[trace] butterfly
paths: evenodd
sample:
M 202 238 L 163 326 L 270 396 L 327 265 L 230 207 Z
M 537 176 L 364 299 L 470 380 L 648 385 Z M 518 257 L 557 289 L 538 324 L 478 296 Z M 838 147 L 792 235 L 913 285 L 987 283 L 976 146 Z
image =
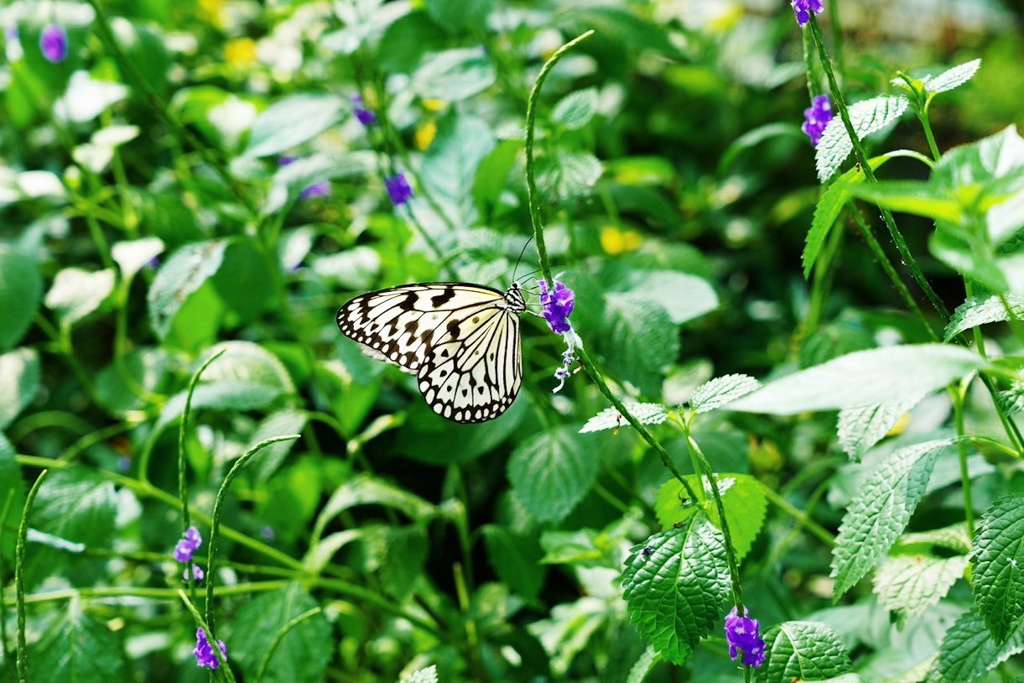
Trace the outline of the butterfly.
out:
M 417 377 L 419 391 L 434 412 L 450 420 L 461 423 L 477 423 L 491 420 L 506 411 L 514 401 L 522 384 L 522 354 L 520 344 L 520 316 L 526 309 L 525 297 L 517 281 L 505 292 L 486 286 L 464 283 L 433 283 L 411 284 L 372 292 L 353 298 L 337 311 L 337 324 L 343 334 L 366 347 L 370 355 L 386 361 Z

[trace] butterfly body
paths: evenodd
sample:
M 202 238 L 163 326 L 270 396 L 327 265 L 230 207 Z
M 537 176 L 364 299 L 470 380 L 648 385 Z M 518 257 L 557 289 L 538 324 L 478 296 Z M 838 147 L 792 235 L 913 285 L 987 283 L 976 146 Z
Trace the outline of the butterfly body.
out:
M 504 412 L 517 397 L 522 378 L 519 317 L 527 308 L 520 285 L 516 282 L 505 292 L 485 286 L 463 283 L 423 283 L 400 286 L 357 296 L 338 309 L 337 322 L 342 333 L 365 347 L 369 352 L 417 377 L 418 388 L 432 410 L 445 418 L 462 423 L 475 423 L 490 420 Z

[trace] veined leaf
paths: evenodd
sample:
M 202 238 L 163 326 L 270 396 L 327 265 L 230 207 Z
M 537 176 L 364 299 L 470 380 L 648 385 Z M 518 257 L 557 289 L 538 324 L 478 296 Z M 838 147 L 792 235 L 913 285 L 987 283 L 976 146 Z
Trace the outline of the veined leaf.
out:
M 936 220 L 941 220 L 956 224 L 962 221 L 964 209 L 964 199 L 944 188 L 930 182 L 914 181 L 886 181 L 847 187 L 848 191 L 854 196 L 874 203 L 881 207 L 895 211 L 924 216 Z M 987 208 L 995 203 L 991 201 L 983 206 Z
M 964 331 L 984 324 L 1009 320 L 1011 315 L 1018 319 L 1024 318 L 1024 298 L 1013 296 L 1005 296 L 1006 306 L 1002 297 L 992 296 L 987 298 L 979 297 L 972 297 L 967 300 L 956 309 L 946 327 L 944 340 L 948 342 Z
M 439 99 L 451 102 L 463 100 L 479 93 L 491 86 L 496 80 L 495 70 L 483 48 L 465 48 L 442 51 L 425 57 L 412 77 L 411 90 L 420 97 Z
M 925 492 L 929 477 L 940 452 L 955 441 L 949 438 L 919 444 L 894 452 L 886 462 L 868 477 L 857 496 L 852 500 L 843 519 L 833 552 L 832 577 L 836 579 L 834 591 L 836 600 L 857 583 L 883 557 L 905 528 Z
M 741 374 L 730 374 L 713 379 L 703 384 L 695 390 L 689 401 L 691 408 L 698 413 L 705 413 L 724 406 L 747 395 L 761 387 L 761 383 L 753 377 Z
M 997 500 L 985 513 L 979 525 L 971 558 L 973 573 L 971 582 L 978 612 L 983 615 L 987 626 L 1000 642 L 1004 641 L 1024 616 L 1024 495 L 1014 494 Z
M 436 664 L 431 666 L 421 669 L 401 678 L 399 683 L 438 683 L 438 678 Z
M 96 681 L 124 681 L 124 654 L 120 638 L 108 628 L 106 624 L 85 614 L 80 600 L 69 600 L 64 613 L 50 624 L 39 640 L 31 649 L 29 660 L 29 671 L 33 681 L 60 681 L 64 683 L 92 683 Z
M 576 434 L 569 428 L 564 427 L 552 432 L 543 432 L 520 445 L 513 453 L 508 464 L 508 474 L 513 491 L 530 514 L 540 520 L 559 520 L 565 517 L 587 492 L 595 480 L 598 469 L 598 458 L 584 449 Z
M 38 352 L 34 349 L 22 348 L 0 355 L 0 395 L 3 399 L 0 403 L 0 430 L 5 429 L 32 401 L 39 386 L 41 374 Z
M 277 101 L 258 115 L 253 125 L 245 156 L 262 157 L 283 152 L 315 137 L 340 121 L 348 108 L 342 98 L 336 95 L 314 94 L 294 94 Z
M 804 621 L 790 621 L 772 627 L 764 635 L 766 646 L 766 660 L 756 672 L 755 680 L 759 683 L 782 681 L 821 681 L 837 677 L 852 670 L 852 664 L 845 647 L 833 631 L 823 623 Z
M 883 95 L 872 99 L 856 103 L 849 107 L 849 115 L 854 129 L 859 139 L 888 125 L 898 119 L 907 109 L 909 102 L 904 96 Z M 819 179 L 823 182 L 832 176 L 853 150 L 853 144 L 842 119 L 837 115 L 829 122 L 818 144 L 816 154 L 816 165 Z
M 62 327 L 69 327 L 98 309 L 114 289 L 115 281 L 115 273 L 113 268 L 92 272 L 76 268 L 66 268 L 57 273 L 52 286 L 46 295 L 44 302 L 46 306 L 54 311 Z
M 523 535 L 514 533 L 505 527 L 494 525 L 485 525 L 482 529 L 489 560 L 496 573 L 508 586 L 514 592 L 529 600 L 535 599 L 543 585 L 547 570 L 546 565 L 541 563 L 544 553 L 535 535 Z
M 654 403 L 639 403 L 627 400 L 623 406 L 642 424 L 661 424 L 668 418 L 665 406 Z M 617 428 L 630 425 L 614 406 L 603 410 L 593 417 L 580 429 L 579 433 L 588 433 Z
M 151 325 L 159 338 L 164 338 L 170 332 L 174 317 L 181 308 L 187 298 L 199 289 L 220 267 L 228 243 L 222 239 L 189 244 L 176 251 L 157 273 L 147 295 Z
M 961 553 L 966 553 L 971 550 L 972 544 L 967 529 L 966 523 L 958 523 L 945 527 L 932 530 L 904 534 L 899 540 L 899 546 L 906 547 L 921 544 L 943 548 Z
M 1003 644 L 998 643 L 986 627 L 983 618 L 970 610 L 954 623 L 945 634 L 939 649 L 938 657 L 927 677 L 927 683 L 963 683 L 972 681 L 991 670 L 1010 657 L 1024 651 L 1024 627 L 1019 626 Z
M 632 622 L 649 645 L 668 661 L 681 665 L 687 661 L 702 638 L 719 625 L 729 593 L 728 569 L 722 535 L 704 515 L 695 515 L 682 525 L 653 535 L 643 544 L 632 548 L 622 573 L 624 595 Z
M 350 480 L 335 490 L 317 519 L 311 536 L 315 539 L 319 539 L 329 522 L 342 512 L 355 506 L 373 504 L 393 508 L 405 513 L 410 519 L 419 521 L 432 517 L 437 510 L 432 504 L 413 494 L 398 488 L 390 484 L 366 475 L 361 475 Z
M 28 256 L 12 249 L 4 245 L 0 245 L 0 308 L 3 312 L 4 321 L 0 328 L 0 351 L 6 350 L 17 344 L 31 325 L 32 318 L 38 308 L 42 294 L 42 279 L 36 261 Z
M 840 445 L 846 453 L 856 460 L 888 434 L 902 417 L 918 403 L 919 398 L 895 403 L 885 403 L 864 407 L 844 408 L 838 415 L 837 434 Z
M 962 578 L 969 561 L 965 556 L 942 558 L 923 555 L 900 555 L 888 557 L 878 568 L 874 577 L 874 592 L 878 595 L 879 603 L 886 609 L 899 612 L 904 618 L 910 618 L 920 613 L 943 598 L 956 581 Z
M 157 237 L 148 237 L 136 240 L 117 242 L 112 247 L 112 258 L 118 265 L 125 280 L 129 280 L 145 266 L 151 262 L 164 251 L 165 247 L 164 241 Z
M 930 93 L 936 93 L 945 92 L 956 88 L 964 84 L 970 80 L 979 69 L 981 65 L 981 59 L 976 59 L 951 68 L 935 77 L 928 79 L 925 83 L 925 89 Z
M 598 96 L 596 88 L 587 88 L 568 94 L 555 105 L 551 117 L 554 122 L 566 129 L 575 130 L 583 127 L 592 119 L 597 110 Z
M 963 348 L 939 344 L 922 344 L 886 347 L 851 353 L 767 383 L 763 387 L 731 404 L 730 409 L 743 411 L 785 415 L 808 411 L 849 408 L 918 399 L 975 370 L 985 367 L 987 360 Z

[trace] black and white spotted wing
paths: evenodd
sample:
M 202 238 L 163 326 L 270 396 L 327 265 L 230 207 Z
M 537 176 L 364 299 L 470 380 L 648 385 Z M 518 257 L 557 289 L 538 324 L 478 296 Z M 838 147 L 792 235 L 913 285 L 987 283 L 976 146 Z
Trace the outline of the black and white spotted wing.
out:
M 400 286 L 355 297 L 339 309 L 336 320 L 343 334 L 368 348 L 369 352 L 417 376 L 419 389 L 432 409 L 441 416 L 460 423 L 475 423 L 489 420 L 503 413 L 513 402 L 521 386 L 522 370 L 519 324 L 519 316 L 525 309 L 525 301 L 519 283 L 514 283 L 506 293 L 486 286 L 461 283 L 425 283 Z

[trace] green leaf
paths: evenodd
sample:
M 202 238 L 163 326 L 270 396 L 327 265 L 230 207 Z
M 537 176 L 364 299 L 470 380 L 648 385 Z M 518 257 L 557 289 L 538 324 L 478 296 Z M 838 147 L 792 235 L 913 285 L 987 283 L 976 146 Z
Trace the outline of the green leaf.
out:
M 611 293 L 606 295 L 608 332 L 602 343 L 608 368 L 622 380 L 628 381 L 648 395 L 660 395 L 664 370 L 677 359 L 680 346 L 679 335 L 668 314 L 658 303 L 629 294 Z
M 689 401 L 690 406 L 696 413 L 705 413 L 722 407 L 752 392 L 761 387 L 761 382 L 749 376 L 741 374 L 730 374 L 713 379 L 699 386 L 694 392 Z
M 140 270 L 163 252 L 165 248 L 164 242 L 159 237 L 148 237 L 136 240 L 117 242 L 112 247 L 112 257 L 121 270 L 122 278 L 126 280 L 132 279 Z
M 258 426 L 249 440 L 249 447 L 254 446 L 264 440 L 271 437 L 284 434 L 299 434 L 304 430 L 308 420 L 307 414 L 303 411 L 295 410 L 287 410 L 268 415 Z M 279 467 L 295 445 L 295 439 L 271 444 L 263 448 L 259 457 L 249 465 L 253 477 L 258 481 L 267 481 Z
M 76 268 L 66 268 L 57 273 L 51 288 L 47 293 L 44 302 L 47 307 L 53 310 L 62 327 L 69 327 L 96 311 L 112 292 L 115 284 L 115 272 L 113 268 L 92 272 Z
M 982 59 L 976 59 L 951 68 L 935 77 L 928 79 L 924 81 L 926 91 L 930 93 L 938 93 L 952 90 L 964 84 L 970 80 L 978 70 L 981 64 Z
M 962 221 L 964 214 L 963 200 L 951 193 L 948 189 L 929 182 L 907 181 L 886 181 L 847 187 L 848 192 L 858 198 L 870 201 L 881 207 L 895 211 L 924 216 L 932 219 L 958 223 Z
M 838 415 L 837 434 L 841 448 L 855 460 L 859 460 L 862 455 L 880 441 L 893 429 L 900 419 L 918 403 L 919 398 L 895 403 L 883 403 L 865 407 L 843 408 Z
M 513 453 L 508 463 L 508 475 L 513 491 L 530 515 L 541 521 L 558 521 L 565 517 L 589 490 L 596 478 L 598 469 L 598 460 L 595 453 L 586 451 L 571 427 L 562 427 L 553 431 L 542 432 L 518 446 Z
M 150 322 L 158 337 L 162 339 L 170 332 L 175 316 L 184 304 L 187 298 L 199 289 L 220 268 L 228 242 L 222 239 L 189 244 L 176 251 L 157 273 L 147 295 Z
M 42 278 L 35 260 L 4 245 L 0 245 L 0 308 L 3 312 L 4 321 L 0 328 L 0 351 L 8 350 L 18 343 L 29 328 L 41 300 L 42 292 Z
M 434 22 L 425 11 L 414 11 L 400 17 L 388 26 L 381 38 L 374 58 L 378 66 L 388 72 L 407 74 L 413 71 L 425 53 L 443 50 L 447 41 L 447 37 L 443 29 Z
M 258 115 L 253 125 L 245 154 L 250 157 L 262 157 L 283 152 L 310 140 L 341 121 L 348 108 L 344 100 L 340 96 L 321 94 L 294 94 L 277 101 Z
M 125 660 L 124 649 L 119 637 L 108 628 L 106 624 L 85 614 L 81 601 L 72 599 L 67 602 L 66 610 L 57 619 L 53 620 L 33 647 L 28 659 L 30 680 L 41 683 L 94 683 L 100 680 L 109 683 L 125 680 Z
M 0 355 L 0 394 L 3 398 L 0 402 L 0 430 L 5 429 L 32 401 L 39 387 L 41 372 L 38 352 L 33 349 L 22 348 Z
M 628 412 L 642 424 L 662 424 L 667 418 L 667 413 L 664 405 L 651 403 L 640 403 L 632 401 L 625 401 L 624 405 Z M 629 424 L 614 406 L 603 410 L 592 418 L 580 429 L 579 433 L 588 433 L 611 429 L 616 429 Z
M 760 389 L 732 403 L 731 410 L 785 415 L 808 411 L 838 409 L 914 400 L 926 395 L 971 372 L 987 366 L 985 359 L 963 348 L 939 344 L 919 344 L 887 347 L 854 352 L 767 383 Z
M 755 681 L 762 683 L 782 681 L 823 681 L 852 671 L 852 664 L 844 645 L 832 630 L 823 623 L 807 621 L 789 621 L 772 627 L 764 635 L 766 646 L 766 659 L 760 668 L 756 670 Z
M 954 623 L 946 633 L 939 648 L 938 657 L 932 669 L 928 674 L 927 683 L 967 683 L 994 669 L 997 665 L 1024 650 L 1024 627 L 1018 627 L 1002 645 L 993 638 L 981 617 L 970 610 Z
M 1006 305 L 1001 297 L 992 296 L 990 297 L 972 297 L 968 299 L 956 309 L 946 327 L 944 340 L 948 342 L 964 331 L 984 324 L 1009 320 L 1011 311 L 1014 318 L 1021 319 L 1024 315 L 1024 298 L 1013 296 L 1005 297 Z
M 485 223 L 498 204 L 502 195 L 507 188 L 507 181 L 522 146 L 518 140 L 501 140 L 479 164 L 473 183 L 472 196 L 477 208 L 483 214 Z
M 488 15 L 492 7 L 492 0 L 425 0 L 426 9 L 438 25 L 455 34 L 465 31 L 471 32 L 476 29 L 487 24 Z
M 720 303 L 712 286 L 703 278 L 688 274 L 664 270 L 639 270 L 629 272 L 624 280 L 627 292 L 614 292 L 621 300 L 624 296 L 636 300 L 649 301 L 655 303 L 664 309 L 672 322 L 677 325 L 690 321 L 716 309 Z
M 437 669 L 436 665 L 432 665 L 425 668 L 420 669 L 400 679 L 399 683 L 438 683 Z
M 10 495 L 10 506 L 3 531 L 3 542 L 0 546 L 0 555 L 6 560 L 13 559 L 17 535 L 17 531 L 24 502 L 25 488 L 20 468 L 16 460 L 16 453 L 13 446 L 0 431 L 0 513 Z M 7 563 L 7 567 L 13 566 Z
M 351 479 L 335 490 L 321 512 L 314 526 L 312 537 L 317 540 L 321 537 L 329 522 L 342 512 L 356 506 L 367 505 L 379 505 L 395 509 L 404 513 L 413 521 L 422 521 L 434 516 L 436 509 L 432 504 L 415 495 L 386 482 L 362 474 Z
M 482 48 L 465 48 L 447 50 L 426 56 L 412 77 L 409 90 L 423 98 L 438 99 L 449 102 L 455 102 L 464 100 L 485 90 L 495 82 L 496 78 L 495 70 L 488 57 Z
M 1014 494 L 998 499 L 983 515 L 975 539 L 975 547 L 971 554 L 972 570 L 971 582 L 978 611 L 982 614 L 990 631 L 1002 643 L 1019 624 L 1024 614 L 1024 495 Z
M 337 156 L 317 154 L 297 159 L 279 168 L 274 175 L 271 189 L 261 210 L 264 215 L 272 214 L 278 211 L 290 201 L 294 201 L 306 188 L 320 181 L 361 178 L 374 174 L 376 162 L 376 154 L 368 151 L 355 151 Z
M 660 656 L 652 647 L 647 647 L 637 660 L 631 669 L 625 683 L 643 683 L 656 664 L 662 660 Z
M 421 170 L 423 181 L 442 205 L 453 217 L 460 226 L 468 227 L 476 221 L 473 203 L 473 186 L 481 163 L 494 147 L 495 142 L 489 126 L 484 120 L 473 116 L 458 116 L 450 115 L 441 120 L 436 138 L 424 156 Z
M 146 410 L 148 401 L 141 393 L 140 388 L 152 394 L 168 393 L 173 362 L 170 353 L 161 348 L 138 347 L 126 354 L 119 365 L 116 359 L 97 374 L 95 384 L 97 398 L 102 406 L 115 413 L 123 415 L 132 410 Z
M 597 111 L 598 101 L 598 94 L 596 88 L 591 87 L 573 92 L 562 98 L 555 106 L 551 115 L 552 121 L 562 127 L 569 130 L 577 130 L 588 124 Z
M 516 534 L 505 528 L 495 525 L 484 525 L 482 530 L 490 563 L 498 576 L 512 591 L 528 600 L 536 599 L 544 583 L 548 567 L 540 562 L 544 554 L 535 535 Z
M 926 555 L 901 555 L 889 557 L 878 567 L 873 580 L 874 591 L 878 596 L 879 604 L 886 609 L 898 612 L 901 618 L 908 619 L 917 615 L 944 597 L 956 581 L 963 577 L 969 561 L 965 556 L 938 558 Z
M 233 240 L 228 243 L 220 266 L 210 280 L 218 295 L 225 305 L 224 324 L 228 327 L 236 327 L 250 323 L 258 319 L 260 315 L 278 304 L 278 296 L 272 272 L 276 265 L 268 255 L 248 240 Z
M 897 120 L 906 110 L 909 104 L 907 97 L 882 95 L 872 99 L 856 103 L 849 107 L 850 120 L 859 140 Z M 816 150 L 816 164 L 819 180 L 823 182 L 832 176 L 853 150 L 853 144 L 846 128 L 840 116 L 836 115 L 830 122 L 823 133 Z
M 590 195 L 595 185 L 603 172 L 602 164 L 594 155 L 584 152 L 568 152 L 560 149 L 556 154 L 539 159 L 537 163 L 537 184 L 540 192 L 544 195 L 563 202 L 573 201 Z
M 246 680 L 253 679 L 265 655 L 278 634 L 291 620 L 309 610 L 318 607 L 318 603 L 297 583 L 291 583 L 286 586 L 253 599 L 241 608 L 230 622 L 231 630 L 226 640 L 231 661 L 239 665 L 245 675 Z M 287 632 L 274 650 L 262 681 L 266 683 L 311 683 L 322 680 L 333 651 L 330 624 L 321 612 L 302 621 Z
M 753 476 L 742 474 L 717 474 L 716 478 L 728 522 L 737 559 L 741 561 L 751 549 L 763 525 L 767 509 L 767 499 L 760 483 Z M 685 475 L 686 482 L 695 490 L 700 490 L 703 485 L 706 496 L 698 505 L 687 499 L 688 493 L 677 479 L 669 479 L 659 488 L 654 505 L 659 524 L 664 528 L 686 521 L 702 510 L 716 526 L 720 526 L 717 507 L 711 497 L 711 491 L 706 479 L 692 475 Z
M 834 589 L 836 600 L 844 594 L 875 566 L 902 533 L 925 492 L 932 470 L 941 451 L 953 443 L 952 438 L 927 442 L 902 449 L 892 454 L 880 467 L 870 474 L 857 495 L 850 503 L 842 521 L 833 551 L 832 571 L 831 576 L 836 579 Z
M 762 142 L 774 138 L 792 138 L 806 140 L 805 134 L 801 131 L 800 127 L 792 123 L 775 122 L 763 125 L 748 131 L 732 141 L 721 155 L 718 164 L 718 174 L 724 177 L 728 170 L 744 151 L 751 149 Z
M 971 550 L 972 542 L 965 523 L 958 523 L 946 527 L 925 531 L 904 534 L 899 540 L 899 545 L 904 548 L 922 544 L 944 548 L 959 553 L 966 553 Z
M 632 548 L 621 573 L 624 595 L 631 620 L 645 641 L 667 661 L 681 666 L 691 657 L 700 640 L 720 626 L 723 611 L 729 596 L 729 573 L 722 535 L 704 515 L 694 515 L 683 525 L 653 535 L 643 544 Z
M 427 533 L 424 527 L 416 525 L 402 527 L 387 525 L 362 525 L 359 539 L 362 552 L 362 564 L 358 568 L 364 573 L 375 573 L 379 575 L 382 592 L 400 600 L 406 598 L 415 585 L 422 572 L 428 553 Z

